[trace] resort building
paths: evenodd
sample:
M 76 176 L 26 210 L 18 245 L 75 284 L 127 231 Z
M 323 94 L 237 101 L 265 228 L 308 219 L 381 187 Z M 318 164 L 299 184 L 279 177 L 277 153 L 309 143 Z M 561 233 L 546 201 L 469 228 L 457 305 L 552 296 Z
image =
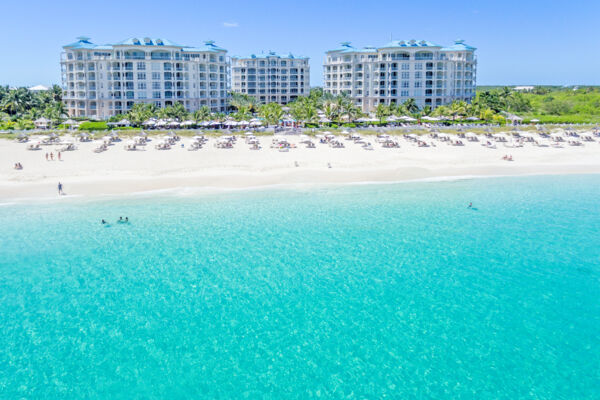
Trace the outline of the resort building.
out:
M 228 68 L 227 51 L 217 46 L 211 41 L 207 41 L 200 47 L 182 46 L 164 39 L 132 38 L 115 44 L 97 45 L 91 42 L 89 38 L 79 37 L 76 42 L 64 46 L 61 61 L 63 88 L 63 100 L 70 116 L 82 116 L 99 119 L 105 119 L 117 114 L 125 113 L 136 103 L 151 103 L 161 108 L 172 105 L 176 102 L 183 104 L 187 110 L 192 111 L 207 105 L 213 112 L 225 112 L 227 107 L 228 77 Z
M 349 42 L 342 43 L 340 48 L 326 52 L 324 63 L 324 91 L 336 95 L 346 92 L 364 112 L 372 111 L 380 104 L 402 103 L 411 98 L 421 107 L 428 106 L 433 108 L 459 100 L 470 102 L 475 95 L 477 61 L 475 55 L 475 48 L 467 45 L 461 40 L 457 40 L 451 47 L 443 47 L 424 40 L 395 40 L 381 47 L 354 48 Z
M 263 54 L 253 54 L 248 57 L 232 57 L 232 91 L 245 94 L 256 98 L 261 103 L 275 102 L 281 104 L 286 104 L 294 100 L 299 96 L 307 95 L 310 90 L 310 70 L 308 57 L 299 57 L 292 54 L 278 54 L 274 52 Z

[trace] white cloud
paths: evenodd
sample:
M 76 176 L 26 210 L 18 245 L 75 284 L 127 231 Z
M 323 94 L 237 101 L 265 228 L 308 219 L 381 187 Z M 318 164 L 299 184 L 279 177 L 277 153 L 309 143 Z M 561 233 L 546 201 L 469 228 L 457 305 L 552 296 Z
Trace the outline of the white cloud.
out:
M 223 26 L 227 28 L 236 28 L 240 25 L 236 22 L 223 22 Z

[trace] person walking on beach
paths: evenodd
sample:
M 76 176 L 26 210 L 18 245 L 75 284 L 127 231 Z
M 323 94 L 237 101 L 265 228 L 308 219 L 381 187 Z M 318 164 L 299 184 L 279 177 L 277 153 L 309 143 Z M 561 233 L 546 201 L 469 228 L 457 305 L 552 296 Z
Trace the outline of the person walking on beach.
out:
M 49 154 L 48 156 L 48 154 L 47 151 L 45 155 L 46 161 L 48 161 Z
M 64 194 L 63 190 L 63 186 L 61 182 L 58 182 L 58 193 L 59 195 L 63 195 Z
M 58 160 L 61 161 L 61 154 L 59 150 L 57 153 Z
M 50 152 L 50 157 L 52 161 L 54 161 L 54 157 L 53 152 Z

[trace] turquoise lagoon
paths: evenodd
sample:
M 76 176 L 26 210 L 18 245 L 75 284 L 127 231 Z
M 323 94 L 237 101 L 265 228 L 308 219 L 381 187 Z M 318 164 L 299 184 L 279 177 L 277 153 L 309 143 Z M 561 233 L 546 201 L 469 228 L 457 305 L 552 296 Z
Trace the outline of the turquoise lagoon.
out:
M 0 399 L 31 399 L 344 398 L 355 399 L 600 399 L 600 175 L 477 179 L 461 181 L 273 189 L 188 195 L 160 194 L 98 200 L 74 199 L 0 205 Z M 119 216 L 129 216 L 130 224 L 115 224 Z M 102 217 L 112 223 L 108 228 L 99 223 Z M 476 210 L 465 207 L 471 200 Z

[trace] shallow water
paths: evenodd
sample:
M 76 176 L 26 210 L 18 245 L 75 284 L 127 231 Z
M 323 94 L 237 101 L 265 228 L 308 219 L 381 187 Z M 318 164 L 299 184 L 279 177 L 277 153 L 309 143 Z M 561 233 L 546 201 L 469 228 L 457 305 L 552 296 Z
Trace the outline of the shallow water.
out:
M 188 196 L 146 196 L 98 201 L 79 199 L 42 204 L 5 205 L 0 211 L 0 398 L 333 398 L 600 399 L 600 176 L 478 179 L 461 181 L 264 190 Z M 115 223 L 119 216 L 129 216 L 130 224 Z M 98 223 L 103 217 L 111 223 L 109 228 Z M 465 207 L 472 200 L 476 210 Z

